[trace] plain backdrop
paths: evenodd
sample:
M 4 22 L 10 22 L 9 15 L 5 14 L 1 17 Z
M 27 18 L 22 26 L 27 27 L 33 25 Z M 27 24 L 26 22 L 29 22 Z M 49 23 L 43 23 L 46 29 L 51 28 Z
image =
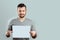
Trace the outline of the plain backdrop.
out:
M 18 16 L 17 13 L 17 6 L 19 3 L 23 3 L 26 4 L 27 8 L 27 13 L 26 17 L 27 17 L 34 21 L 35 22 L 37 34 L 38 34 L 36 39 L 32 39 L 31 37 L 31 40 L 60 40 L 60 0 L 0 0 L 0 40 L 12 40 L 12 37 L 8 38 L 5 36 L 5 31 L 6 33 L 8 26 L 7 28 L 8 21 L 10 18 L 14 18 Z

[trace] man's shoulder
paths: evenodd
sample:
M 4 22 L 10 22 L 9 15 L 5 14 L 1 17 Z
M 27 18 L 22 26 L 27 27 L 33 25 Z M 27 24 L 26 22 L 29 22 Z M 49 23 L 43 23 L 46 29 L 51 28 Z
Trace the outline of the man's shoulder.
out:
M 31 23 L 33 23 L 33 20 L 32 20 L 28 18 L 25 19 Z
M 12 22 L 17 20 L 17 18 L 11 18 L 7 21 L 10 22 Z

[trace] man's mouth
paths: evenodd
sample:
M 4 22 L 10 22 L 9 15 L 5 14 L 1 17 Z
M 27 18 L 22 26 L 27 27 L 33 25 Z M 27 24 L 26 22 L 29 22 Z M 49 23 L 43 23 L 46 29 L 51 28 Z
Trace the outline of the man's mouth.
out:
M 23 15 L 25 14 L 21 14 L 19 15 Z

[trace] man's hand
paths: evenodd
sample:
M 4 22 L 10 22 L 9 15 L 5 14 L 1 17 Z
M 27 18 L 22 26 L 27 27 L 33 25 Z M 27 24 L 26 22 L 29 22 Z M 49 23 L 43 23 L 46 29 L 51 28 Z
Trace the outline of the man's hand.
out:
M 6 37 L 10 37 L 10 34 L 13 32 L 9 30 L 9 31 L 6 32 Z
M 37 34 L 35 31 L 31 31 L 30 33 L 32 37 L 32 38 L 36 38 Z

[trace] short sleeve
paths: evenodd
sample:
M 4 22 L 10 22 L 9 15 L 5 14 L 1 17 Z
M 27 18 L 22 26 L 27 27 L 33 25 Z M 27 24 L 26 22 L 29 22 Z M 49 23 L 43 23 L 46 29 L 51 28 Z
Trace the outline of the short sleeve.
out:
M 8 30 L 11 30 L 12 32 L 12 27 L 13 23 L 12 19 L 9 23 L 8 21 Z
M 11 30 L 12 32 L 12 25 L 8 25 L 8 30 Z
M 31 31 L 36 31 L 35 25 L 36 24 L 32 22 L 31 29 Z

